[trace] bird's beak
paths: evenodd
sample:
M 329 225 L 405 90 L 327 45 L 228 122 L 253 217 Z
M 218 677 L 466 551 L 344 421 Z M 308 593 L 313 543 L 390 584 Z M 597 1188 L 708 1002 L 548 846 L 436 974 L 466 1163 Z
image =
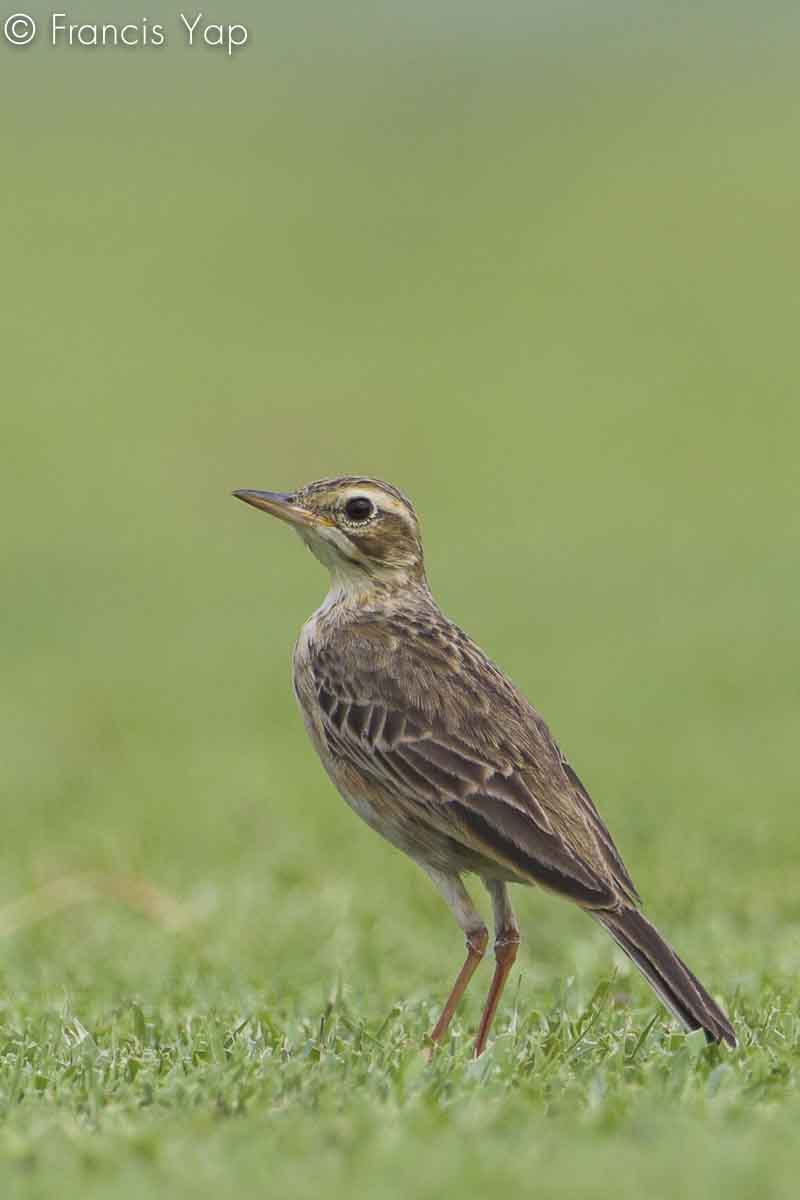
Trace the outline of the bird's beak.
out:
M 322 523 L 320 517 L 298 503 L 294 494 L 243 489 L 232 492 L 235 497 L 280 519 L 294 526 L 307 527 Z

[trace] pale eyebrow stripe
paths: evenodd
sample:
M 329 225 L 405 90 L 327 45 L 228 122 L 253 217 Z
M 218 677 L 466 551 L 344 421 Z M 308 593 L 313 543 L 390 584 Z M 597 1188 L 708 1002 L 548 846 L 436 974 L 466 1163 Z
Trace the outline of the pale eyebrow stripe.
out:
M 346 490 L 345 495 L 347 499 L 358 496 L 364 496 L 370 499 L 378 507 L 382 508 L 386 511 L 403 516 L 409 521 L 413 521 L 413 517 L 405 504 L 384 490 L 366 484 L 361 486 L 354 485 Z

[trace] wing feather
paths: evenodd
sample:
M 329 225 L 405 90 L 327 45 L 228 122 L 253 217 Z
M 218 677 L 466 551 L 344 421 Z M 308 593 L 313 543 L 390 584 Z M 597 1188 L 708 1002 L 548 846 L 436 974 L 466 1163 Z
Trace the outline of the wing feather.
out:
M 339 630 L 335 655 L 329 646 L 310 659 L 321 727 L 331 755 L 363 779 L 365 792 L 382 791 L 397 808 L 394 818 L 443 835 L 483 861 L 494 862 L 510 875 L 554 889 L 590 908 L 608 908 L 621 899 L 638 900 L 635 889 L 615 846 L 585 788 L 562 755 L 541 717 L 496 667 L 465 636 L 441 619 L 442 627 L 417 638 L 386 637 L 376 621 Z

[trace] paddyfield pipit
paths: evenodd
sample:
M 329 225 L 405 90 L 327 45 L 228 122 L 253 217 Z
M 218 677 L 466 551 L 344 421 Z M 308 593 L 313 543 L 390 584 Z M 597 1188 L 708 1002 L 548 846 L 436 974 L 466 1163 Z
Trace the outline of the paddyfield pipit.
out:
M 493 905 L 496 966 L 475 1042 L 475 1055 L 481 1054 L 521 937 L 509 897 L 508 883 L 537 885 L 573 901 L 603 925 L 642 973 L 665 1005 L 689 1029 L 703 1029 L 708 1040 L 736 1045 L 735 1033 L 724 1012 L 640 910 L 635 886 L 589 794 L 561 752 L 542 718 L 504 674 L 437 606 L 426 580 L 418 520 L 410 500 L 393 486 L 371 478 L 350 476 L 316 481 L 293 493 L 240 490 L 233 495 L 291 525 L 330 573 L 330 589 L 322 605 L 304 625 L 293 654 L 294 687 L 310 737 L 329 776 L 348 804 L 373 828 L 420 865 L 448 904 L 466 939 L 466 958 L 430 1038 L 441 1042 L 463 994 L 486 949 L 489 931 L 461 881 L 465 872 L 480 876 Z

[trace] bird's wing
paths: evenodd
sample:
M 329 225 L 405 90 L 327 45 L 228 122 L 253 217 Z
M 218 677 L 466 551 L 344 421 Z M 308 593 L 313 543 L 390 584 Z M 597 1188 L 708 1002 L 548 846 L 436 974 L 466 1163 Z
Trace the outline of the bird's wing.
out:
M 363 778 L 366 788 L 383 790 L 410 817 L 523 880 L 539 883 L 590 908 L 607 908 L 639 899 L 613 842 L 583 785 L 564 759 L 542 719 L 498 668 L 459 630 L 452 626 L 431 624 L 393 630 L 385 621 L 365 621 L 338 631 L 334 645 L 320 648 L 313 656 L 312 671 L 323 734 L 331 755 Z

